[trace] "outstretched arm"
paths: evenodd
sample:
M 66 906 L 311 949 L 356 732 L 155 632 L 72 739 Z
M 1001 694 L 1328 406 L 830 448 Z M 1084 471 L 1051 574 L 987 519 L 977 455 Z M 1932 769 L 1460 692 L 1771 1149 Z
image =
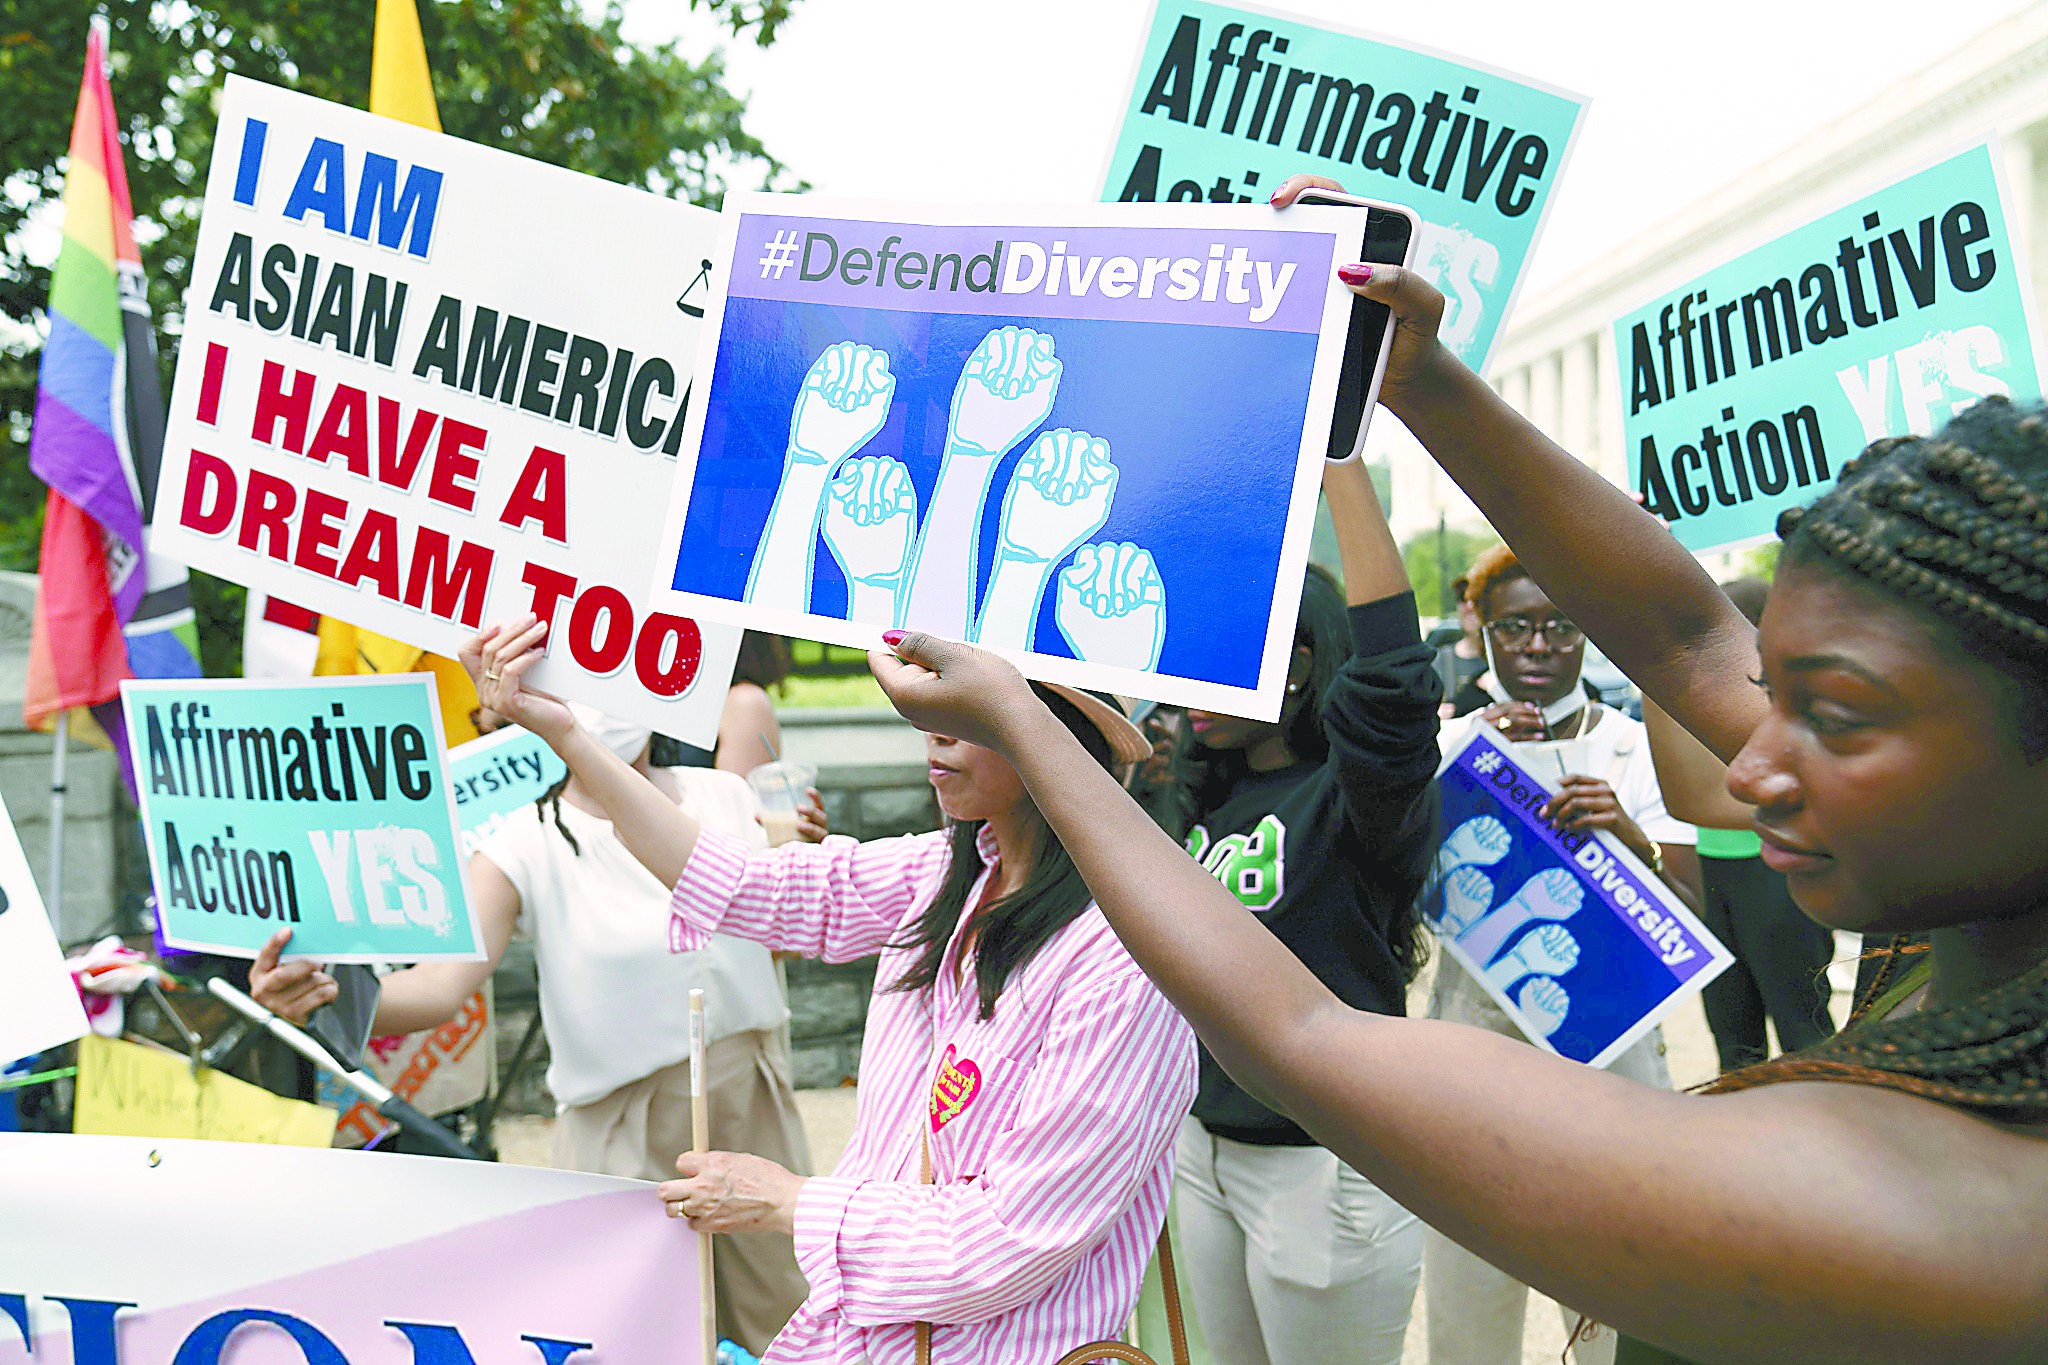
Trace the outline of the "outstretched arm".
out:
M 484 705 L 535 733 L 553 748 L 581 784 L 603 808 L 619 838 L 642 865 L 665 886 L 674 886 L 689 862 L 700 834 L 701 824 L 631 766 L 588 734 L 561 700 L 525 687 L 524 676 L 543 656 L 548 623 L 529 612 L 509 625 L 493 625 L 470 640 L 458 653 Z
M 1429 1222 L 1517 1277 L 1612 1324 L 1701 1361 L 2028 1360 L 2048 1349 L 2048 1307 L 2039 1291 L 2048 1263 L 2036 1229 L 2048 1206 L 2036 1143 L 1915 1098 L 1848 1085 L 1780 1085 L 1713 1099 L 1660 1092 L 1464 1026 L 1351 1011 L 1156 827 L 999 658 L 919 634 L 871 661 L 892 702 L 915 724 L 994 747 L 1013 763 L 1125 945 L 1231 1074 Z
M 1348 282 L 1356 293 L 1391 307 L 1398 324 L 1380 397 L 1478 506 L 1549 595 L 1626 673 L 1723 758 L 1732 758 L 1763 715 L 1764 699 L 1744 681 L 1754 661 L 1754 630 L 1658 519 L 1635 504 L 1626 493 L 1555 445 L 1440 344 L 1437 335 L 1444 297 L 1417 274 L 1397 267 L 1373 265 L 1369 280 Z M 1336 186 L 1318 177 L 1297 176 L 1282 186 L 1273 201 L 1283 207 L 1308 185 Z M 1614 572 L 1617 565 L 1629 566 L 1625 579 Z

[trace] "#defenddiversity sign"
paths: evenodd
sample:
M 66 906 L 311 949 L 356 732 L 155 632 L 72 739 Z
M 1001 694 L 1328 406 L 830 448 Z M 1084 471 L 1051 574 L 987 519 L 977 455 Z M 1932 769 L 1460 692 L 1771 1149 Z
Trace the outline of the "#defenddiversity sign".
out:
M 1307 171 L 1335 179 L 1352 193 L 1411 207 L 1421 218 L 1413 262 L 1446 296 L 1440 338 L 1469 365 L 1482 373 L 1521 279 L 1585 111 L 1584 99 L 1538 82 L 1433 51 L 1252 6 L 1158 0 L 1103 186 L 1103 198 L 1124 201 L 1261 203 L 1290 175 Z
M 486 955 L 469 898 L 432 681 L 418 674 L 324 679 L 285 684 L 176 680 L 123 682 L 122 693 L 159 913 L 166 942 L 178 948 L 251 958 L 277 928 L 291 927 L 290 954 L 334 962 L 480 960 Z
M 1812 502 L 1868 443 L 1882 437 L 1929 433 L 1980 397 L 1998 394 L 2036 400 L 2042 393 L 2027 280 L 2002 208 L 1995 144 L 1986 142 L 1920 171 L 1722 265 L 1614 323 L 1632 484 L 1687 548 L 1698 552 L 1768 539 L 1782 510 Z
M 660 596 L 673 610 L 846 645 L 870 647 L 891 624 L 976 643 L 1012 657 L 1031 677 L 1270 719 L 1279 712 L 1352 300 L 1334 271 L 1354 254 L 1368 215 L 1360 208 L 1098 204 L 1067 207 L 891 204 L 736 192 L 727 195 L 717 273 L 697 371 L 708 388 L 692 409 L 659 560 Z
M 740 632 L 650 608 L 645 579 L 683 432 L 717 217 L 709 211 L 232 76 L 224 91 L 167 431 L 152 550 L 437 653 L 452 655 L 482 625 L 532 611 L 553 622 L 535 684 L 697 744 L 713 744 Z

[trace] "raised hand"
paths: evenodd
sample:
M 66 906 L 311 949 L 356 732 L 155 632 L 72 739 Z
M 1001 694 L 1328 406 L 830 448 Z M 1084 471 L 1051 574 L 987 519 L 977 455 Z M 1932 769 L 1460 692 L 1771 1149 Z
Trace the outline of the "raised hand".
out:
M 847 619 L 885 626 L 894 624 L 902 579 L 916 527 L 917 511 L 916 492 L 907 467 L 893 457 L 860 457 L 845 463 L 826 491 L 822 535 L 848 581 Z
M 1490 866 L 1500 861 L 1512 848 L 1512 838 L 1503 822 L 1496 817 L 1483 815 L 1471 818 L 1459 825 L 1442 844 L 1435 862 L 1439 876 L 1447 876 L 1456 868 L 1467 865 Z
M 870 440 L 886 421 L 895 386 L 885 352 L 844 340 L 828 347 L 811 365 L 793 407 L 784 473 L 749 576 L 745 600 L 792 611 L 807 611 L 811 592 L 816 538 L 826 484 L 836 466 Z
M 1570 931 L 1560 923 L 1543 924 L 1524 936 L 1487 968 L 1485 975 L 1487 981 L 1503 992 L 1525 975 L 1557 976 L 1564 974 L 1576 966 L 1580 956 L 1580 946 Z
M 1528 879 L 1510 899 L 1458 937 L 1458 944 L 1473 961 L 1484 966 L 1527 925 L 1536 920 L 1563 920 L 1579 912 L 1585 895 L 1582 885 L 1563 868 L 1551 868 Z
M 1010 449 L 1049 414 L 1063 370 L 1050 336 L 1031 330 L 1008 326 L 988 332 L 964 366 L 954 394 L 949 432 L 957 445 L 989 455 L 1000 455 Z
M 891 648 L 869 652 L 870 669 L 895 709 L 913 725 L 928 732 L 948 735 L 1007 753 L 1011 731 L 1033 719 L 1050 719 L 1045 705 L 1016 668 L 996 654 L 918 632 L 888 633 Z
M 964 365 L 953 396 L 945 450 L 908 575 L 908 597 L 898 611 L 902 622 L 955 640 L 969 637 L 980 595 L 978 544 L 984 506 L 999 458 L 1049 415 L 1062 371 L 1050 337 L 1032 330 L 1006 327 L 988 331 Z
M 544 657 L 548 623 L 530 612 L 511 622 L 491 625 L 463 645 L 457 655 L 474 683 L 481 704 L 555 745 L 575 727 L 575 718 L 564 701 L 524 686 L 524 675 Z
M 1075 656 L 1091 662 L 1144 671 L 1157 667 L 1167 625 L 1165 588 L 1149 551 L 1125 541 L 1081 546 L 1070 565 L 1060 571 L 1054 618 Z
M 249 994 L 263 1007 L 301 1026 L 314 1010 L 333 1001 L 338 993 L 338 984 L 320 963 L 304 959 L 281 964 L 279 958 L 293 933 L 288 927 L 272 935 L 264 944 L 251 964 L 249 975 Z
M 829 346 L 811 366 L 792 412 L 789 454 L 792 463 L 822 463 L 830 467 L 866 443 L 884 425 L 893 396 L 896 378 L 889 372 L 887 353 L 846 340 Z
M 1536 976 L 1524 984 L 1516 999 L 1526 1024 L 1542 1037 L 1547 1038 L 1555 1034 L 1567 1017 L 1571 1004 L 1569 994 L 1561 984 L 1547 976 Z
M 987 595 L 976 629 L 976 640 L 985 645 L 1023 650 L 1031 647 L 1044 587 L 1055 565 L 1104 523 L 1109 513 L 1118 476 L 1106 441 L 1064 428 L 1043 434 L 1018 463 L 1004 498 L 998 548 Z
M 1476 866 L 1462 864 L 1454 867 L 1441 881 L 1441 909 L 1435 925 L 1438 934 L 1455 937 L 1483 917 L 1490 908 L 1495 888 L 1491 879 Z

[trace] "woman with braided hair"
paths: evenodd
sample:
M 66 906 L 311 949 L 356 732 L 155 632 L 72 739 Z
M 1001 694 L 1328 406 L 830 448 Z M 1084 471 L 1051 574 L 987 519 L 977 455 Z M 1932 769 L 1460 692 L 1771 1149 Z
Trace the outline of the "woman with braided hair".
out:
M 1875 937 L 1924 933 L 1928 951 L 1896 961 L 1850 1029 L 1804 1052 L 1722 1078 L 1708 1095 L 1669 1094 L 1471 1028 L 1348 1010 L 1090 764 L 1001 659 L 922 635 L 894 636 L 873 667 L 898 709 L 915 723 L 993 747 L 1011 760 L 1121 939 L 1231 1075 L 1424 1219 L 1514 1276 L 1675 1357 L 1701 1362 L 2041 1362 L 2048 1352 L 2048 752 L 2048 415 L 1987 399 L 1933 439 L 1880 444 L 1804 515 L 1794 516 L 1759 635 L 1653 516 L 1542 436 L 1436 340 L 1444 299 L 1409 271 L 1358 264 L 1339 276 L 1398 320 L 1381 398 L 1485 512 L 1558 605 L 1676 719 L 1731 765 L 1730 789 L 1753 806 L 1767 856 L 1813 919 Z M 1282 205 L 1313 181 L 1302 177 L 1275 195 Z

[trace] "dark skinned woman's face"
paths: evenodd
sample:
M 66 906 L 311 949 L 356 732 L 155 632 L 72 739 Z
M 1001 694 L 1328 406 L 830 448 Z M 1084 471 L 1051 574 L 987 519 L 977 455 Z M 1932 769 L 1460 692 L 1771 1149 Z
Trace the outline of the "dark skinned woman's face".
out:
M 1534 580 L 1516 576 L 1493 586 L 1488 592 L 1483 613 L 1492 635 L 1498 626 L 1514 622 L 1533 629 L 1519 644 L 1510 646 L 1495 638 L 1492 643 L 1492 660 L 1497 681 L 1512 699 L 1547 707 L 1577 690 L 1584 663 L 1584 638 L 1575 631 L 1566 632 L 1567 638 L 1554 640 L 1549 631 L 1532 628 L 1561 619 L 1561 613 Z
M 1786 873 L 1794 897 L 1810 916 L 1834 928 L 1881 933 L 1907 932 L 2007 918 L 2048 905 L 2048 762 L 2031 761 L 2021 748 L 2015 726 L 2016 686 L 1965 653 L 1945 629 L 1884 594 L 1819 565 L 1790 563 L 1781 568 L 1764 613 L 1760 636 L 1763 681 L 1771 693 L 1771 709 L 1730 767 L 1729 789 L 1754 806 L 1766 862 Z

